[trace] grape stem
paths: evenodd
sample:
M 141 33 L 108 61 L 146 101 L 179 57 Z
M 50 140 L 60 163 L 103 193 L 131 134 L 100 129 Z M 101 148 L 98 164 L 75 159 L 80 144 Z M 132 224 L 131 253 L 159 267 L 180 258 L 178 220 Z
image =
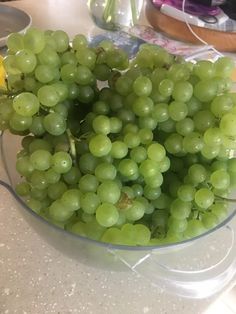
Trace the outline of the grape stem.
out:
M 230 202 L 235 203 L 236 203 L 236 199 L 231 199 L 219 196 L 216 197 L 221 200 Z
M 75 139 L 70 130 L 68 129 L 67 128 L 66 132 L 68 139 L 70 147 L 70 153 L 74 164 L 76 164 L 76 154 Z

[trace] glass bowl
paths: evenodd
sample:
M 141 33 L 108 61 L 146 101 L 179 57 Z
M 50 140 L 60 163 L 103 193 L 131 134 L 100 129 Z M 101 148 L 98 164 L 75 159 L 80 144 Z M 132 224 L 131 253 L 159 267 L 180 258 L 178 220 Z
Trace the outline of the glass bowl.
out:
M 218 292 L 231 283 L 236 274 L 236 242 L 234 238 L 234 230 L 236 230 L 236 211 L 234 206 L 232 206 L 228 217 L 215 228 L 193 239 L 176 244 L 172 244 L 160 246 L 130 247 L 132 246 L 113 245 L 92 240 L 71 233 L 51 224 L 32 211 L 19 196 L 15 193 L 14 189 L 17 182 L 19 182 L 19 176 L 15 170 L 16 154 L 20 147 L 20 137 L 5 132 L 0 135 L 0 184 L 7 189 L 16 201 L 16 206 L 24 218 L 35 231 L 47 242 L 57 249 L 83 263 L 108 270 L 119 271 L 132 271 L 142 276 L 145 280 L 149 280 L 151 283 L 177 295 L 194 298 L 205 298 Z

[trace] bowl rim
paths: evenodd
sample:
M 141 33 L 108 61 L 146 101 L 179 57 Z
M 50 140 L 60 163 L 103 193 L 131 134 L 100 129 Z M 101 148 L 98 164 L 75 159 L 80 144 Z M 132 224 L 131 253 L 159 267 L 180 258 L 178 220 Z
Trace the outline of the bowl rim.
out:
M 13 187 L 13 183 L 10 176 L 7 164 L 7 159 L 4 152 L 4 142 L 3 138 L 5 133 L 7 133 L 12 136 L 15 136 L 8 132 L 0 131 L 0 164 L 2 161 L 3 169 L 9 182 L 9 184 L 0 178 L 0 185 L 6 188 L 14 198 L 16 202 L 20 204 L 25 211 L 41 222 L 52 228 L 56 231 L 66 235 L 74 239 L 78 239 L 86 243 L 90 243 L 110 250 L 137 251 L 148 251 L 168 249 L 175 248 L 180 248 L 196 241 L 197 240 L 207 236 L 227 225 L 236 215 L 236 208 L 222 221 L 218 225 L 195 237 L 190 239 L 186 239 L 182 241 L 174 243 L 140 246 L 123 245 L 117 244 L 113 244 L 96 240 L 73 233 L 68 230 L 60 228 L 60 227 L 48 221 L 41 216 L 36 213 L 30 208 L 27 205 L 21 197 L 17 195 Z

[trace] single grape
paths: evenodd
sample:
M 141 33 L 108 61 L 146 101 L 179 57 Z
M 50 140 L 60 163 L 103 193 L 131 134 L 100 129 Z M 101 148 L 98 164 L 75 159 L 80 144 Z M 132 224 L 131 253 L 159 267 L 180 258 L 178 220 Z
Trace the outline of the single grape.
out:
M 72 159 L 70 155 L 68 153 L 64 152 L 60 151 L 62 152 L 57 152 L 53 155 L 51 159 L 52 169 L 56 172 L 60 174 L 62 174 L 66 173 L 71 169 L 72 165 Z
M 62 134 L 66 131 L 66 122 L 65 120 L 60 114 L 56 113 L 50 113 L 44 117 L 43 124 L 44 127 L 47 132 L 52 135 L 58 136 Z
M 24 117 L 31 117 L 39 111 L 39 101 L 37 97 L 33 94 L 28 92 L 23 92 L 16 96 L 13 100 L 13 107 L 16 112 Z
M 98 223 L 102 226 L 106 227 L 110 227 L 116 224 L 119 218 L 119 214 L 116 207 L 112 204 L 108 203 L 104 203 L 100 205 L 99 205 L 96 211 L 96 219 Z
M 83 192 L 96 192 L 97 189 L 99 184 L 98 180 L 94 175 L 88 174 L 86 174 L 80 178 L 79 183 L 79 189 Z
M 51 165 L 51 161 L 52 155 L 46 150 L 37 150 L 33 152 L 30 157 L 30 161 L 34 168 L 34 169 L 41 170 L 45 170 L 49 169 Z
M 111 140 L 106 135 L 102 134 L 98 134 L 91 138 L 91 139 L 89 142 L 89 149 L 92 154 L 97 157 L 100 157 L 105 156 L 111 151 L 112 145 Z
M 214 200 L 214 195 L 212 191 L 206 188 L 200 188 L 195 194 L 195 201 L 197 205 L 201 208 L 206 209 L 210 207 L 213 204 Z

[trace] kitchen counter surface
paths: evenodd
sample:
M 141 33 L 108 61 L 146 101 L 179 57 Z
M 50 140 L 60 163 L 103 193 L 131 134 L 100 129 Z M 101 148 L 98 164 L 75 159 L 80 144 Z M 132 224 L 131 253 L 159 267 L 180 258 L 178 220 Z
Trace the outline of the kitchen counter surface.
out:
M 62 314 L 72 313 L 97 314 L 173 314 L 196 314 L 206 313 L 207 308 L 216 300 L 217 296 L 202 300 L 190 300 L 168 295 L 158 288 L 153 286 L 147 281 L 130 272 L 111 272 L 93 268 L 82 264 L 63 255 L 41 239 L 38 235 L 22 218 L 15 202 L 10 195 L 4 188 L 0 187 L 0 314 L 47 314 L 51 313 Z M 63 29 L 72 36 L 79 32 L 87 34 L 91 32 L 95 34 L 99 30 L 92 23 L 87 10 L 85 0 L 44 0 L 38 1 L 20 0 L 9 4 L 23 9 L 33 17 L 33 25 L 46 29 Z

